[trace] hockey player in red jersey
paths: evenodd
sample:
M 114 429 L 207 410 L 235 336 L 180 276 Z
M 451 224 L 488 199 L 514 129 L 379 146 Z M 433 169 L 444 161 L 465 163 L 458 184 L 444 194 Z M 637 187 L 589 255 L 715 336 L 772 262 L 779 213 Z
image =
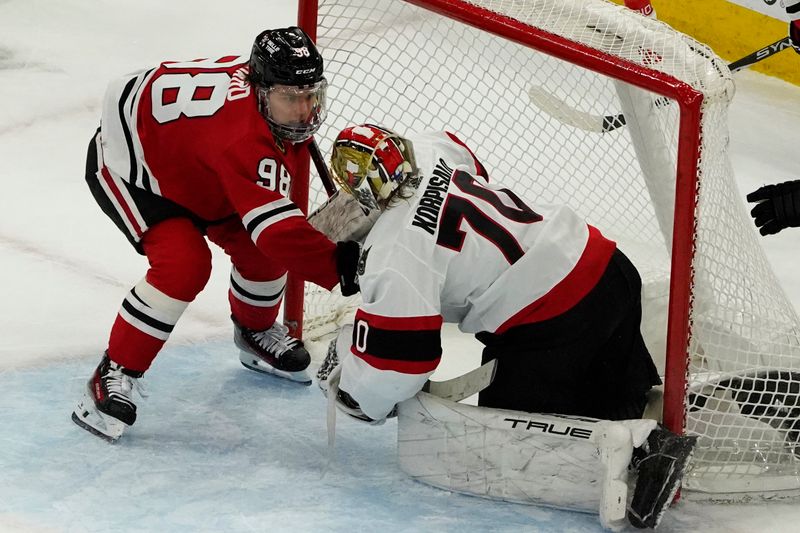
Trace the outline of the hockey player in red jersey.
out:
M 151 268 L 125 297 L 111 331 L 108 348 L 88 384 L 86 394 L 71 417 L 80 426 L 113 442 L 137 419 L 133 391 L 188 305 L 204 287 L 211 273 L 211 256 L 206 237 L 224 250 L 231 260 L 229 299 L 235 339 L 243 366 L 310 385 L 306 369 L 311 359 L 304 346 L 276 321 L 288 271 L 331 290 L 341 279 L 343 293 L 353 293 L 357 249 L 333 242 L 309 225 L 303 212 L 288 199 L 293 175 L 326 114 L 326 85 L 322 58 L 307 35 L 299 27 L 263 31 L 256 39 L 249 58 L 233 56 L 162 64 L 115 80 L 107 88 L 100 127 L 89 145 L 86 178 L 94 198 L 139 253 L 146 256 Z
M 461 331 L 474 334 L 484 345 L 483 360 L 498 359 L 495 380 L 479 394 L 479 406 L 615 420 L 641 418 L 647 401 L 646 393 L 661 380 L 641 335 L 641 282 L 637 270 L 615 244 L 565 206 L 530 206 L 512 191 L 490 181 L 483 165 L 460 139 L 448 132 L 418 134 L 405 138 L 379 126 L 365 124 L 342 130 L 335 142 L 330 166 L 342 188 L 381 213 L 364 240 L 358 271 L 363 302 L 356 312 L 354 324 L 336 339 L 318 375 L 322 389 L 338 381 L 338 408 L 360 420 L 375 424 L 390 416 L 396 404 L 416 395 L 439 364 L 442 351 L 440 333 L 443 322 L 457 323 Z M 695 437 L 679 437 L 661 427 L 636 456 L 641 460 L 640 477 L 633 499 L 630 522 L 641 527 L 653 527 L 674 494 L 694 445 Z

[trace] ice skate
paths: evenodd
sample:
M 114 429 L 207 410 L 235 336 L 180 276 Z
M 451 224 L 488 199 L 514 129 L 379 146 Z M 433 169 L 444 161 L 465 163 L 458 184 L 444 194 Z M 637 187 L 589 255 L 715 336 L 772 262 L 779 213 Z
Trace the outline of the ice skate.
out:
M 234 342 L 240 350 L 240 361 L 246 367 L 257 372 L 266 373 L 306 385 L 311 385 L 311 378 L 306 369 L 310 363 L 310 356 L 301 341 L 290 336 L 287 327 L 277 322 L 269 329 L 261 331 L 257 331 L 242 327 L 236 320 L 232 318 L 234 323 Z
M 136 406 L 132 400 L 133 389 L 141 389 L 138 380 L 144 373 L 129 370 L 111 361 L 105 354 L 92 377 L 87 383 L 84 395 L 72 414 L 72 420 L 80 427 L 110 442 L 114 442 L 120 438 L 126 428 L 134 423 L 136 419 Z
M 697 436 L 678 436 L 660 425 L 649 435 L 646 443 L 640 448 L 634 451 L 634 457 L 632 462 L 639 472 L 631 504 L 628 514 L 628 519 L 633 526 L 639 528 L 656 528 L 664 513 L 673 500 L 682 480 L 685 471 L 694 451 L 697 440 Z

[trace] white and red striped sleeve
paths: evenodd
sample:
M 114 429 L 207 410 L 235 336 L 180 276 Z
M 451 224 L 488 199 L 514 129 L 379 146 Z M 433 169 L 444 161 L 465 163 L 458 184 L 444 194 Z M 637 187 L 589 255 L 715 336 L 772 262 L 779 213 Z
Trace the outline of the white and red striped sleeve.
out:
M 338 274 L 335 261 L 336 245 L 323 234 L 312 227 L 307 221 L 304 212 L 287 198 L 277 193 L 264 188 L 253 182 L 236 177 L 223 180 L 226 194 L 242 219 L 242 223 L 254 242 L 264 255 L 305 280 L 310 281 L 328 289 L 333 288 L 338 282 Z

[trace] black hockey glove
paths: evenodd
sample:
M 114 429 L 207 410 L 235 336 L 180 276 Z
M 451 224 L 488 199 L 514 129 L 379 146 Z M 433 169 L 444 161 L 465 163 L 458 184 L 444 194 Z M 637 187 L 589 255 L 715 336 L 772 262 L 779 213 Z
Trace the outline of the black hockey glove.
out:
M 793 180 L 774 185 L 766 185 L 747 195 L 747 202 L 759 202 L 753 208 L 750 213 L 759 229 L 761 235 L 768 235 L 775 234 L 788 227 L 800 227 L 800 180 Z
M 360 246 L 358 242 L 354 241 L 346 241 L 342 242 L 337 242 L 336 259 L 337 269 L 339 277 L 342 296 L 350 296 L 355 294 L 360 291 L 358 280 L 358 264 L 360 256 Z
M 800 54 L 800 20 L 797 20 L 789 22 L 789 35 L 791 43 L 796 53 Z

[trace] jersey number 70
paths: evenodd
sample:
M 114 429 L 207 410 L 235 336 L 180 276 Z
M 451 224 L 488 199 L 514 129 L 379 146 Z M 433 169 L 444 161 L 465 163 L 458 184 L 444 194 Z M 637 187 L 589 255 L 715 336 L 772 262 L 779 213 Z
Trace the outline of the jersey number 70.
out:
M 509 263 L 513 264 L 525 253 L 515 238 L 502 224 L 502 220 L 496 220 L 476 206 L 469 198 L 448 194 L 443 209 L 439 225 L 437 244 L 458 251 L 462 249 L 466 233 L 459 228 L 463 219 L 478 233 L 494 244 L 503 254 Z M 534 223 L 542 220 L 542 216 L 530 209 L 521 199 L 508 189 L 500 189 L 516 207 L 511 207 L 502 201 L 495 191 L 481 185 L 467 172 L 456 170 L 451 181 L 465 194 L 484 201 L 492 205 L 501 216 L 518 223 Z

